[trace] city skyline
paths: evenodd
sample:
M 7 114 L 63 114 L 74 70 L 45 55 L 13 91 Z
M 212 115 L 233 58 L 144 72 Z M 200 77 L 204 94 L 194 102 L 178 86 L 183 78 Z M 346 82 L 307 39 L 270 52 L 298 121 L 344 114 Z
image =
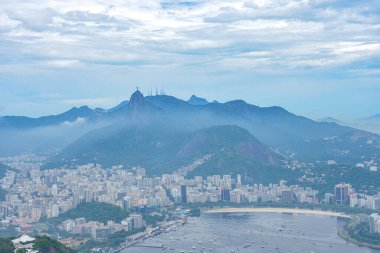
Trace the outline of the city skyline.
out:
M 83 0 L 13 0 L 0 3 L 0 253 L 153 253 L 292 252 L 367 253 L 380 249 L 380 0 L 336 0 Z

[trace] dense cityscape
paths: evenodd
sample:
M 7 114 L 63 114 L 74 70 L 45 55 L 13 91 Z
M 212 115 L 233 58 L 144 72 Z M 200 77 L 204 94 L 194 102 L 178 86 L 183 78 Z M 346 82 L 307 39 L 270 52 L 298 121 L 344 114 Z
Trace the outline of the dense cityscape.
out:
M 245 185 L 241 175 L 215 175 L 204 178 L 197 176 L 193 178 L 185 178 L 183 173 L 175 173 L 152 177 L 147 176 L 145 169 L 140 167 L 128 168 L 121 166 L 113 166 L 107 169 L 103 168 L 98 164 L 89 164 L 70 169 L 63 169 L 39 170 L 43 158 L 31 155 L 27 155 L 14 158 L 2 159 L 15 170 L 6 172 L 1 181 L 2 187 L 6 192 L 4 200 L 0 202 L 1 230 L 5 230 L 10 226 L 14 227 L 17 234 L 32 234 L 34 228 L 33 224 L 43 220 L 56 218 L 83 203 L 96 202 L 108 203 L 128 211 L 135 210 L 124 219 L 118 222 L 111 220 L 104 222 L 87 220 L 83 217 L 62 220 L 56 227 L 61 231 L 67 232 L 66 239 L 57 237 L 70 246 L 78 244 L 70 235 L 90 235 L 94 240 L 105 239 L 114 233 L 122 231 L 134 231 L 149 226 L 141 214 L 141 208 L 152 207 L 157 209 L 179 205 L 199 205 L 223 203 L 234 205 L 262 203 L 295 203 L 316 205 L 320 204 L 348 206 L 352 208 L 358 208 L 371 209 L 375 212 L 380 210 L 380 193 L 374 196 L 358 193 L 347 183 L 338 184 L 330 192 L 319 198 L 319 192 L 309 187 L 302 187 L 295 185 L 287 185 L 285 180 L 267 185 L 259 184 Z M 370 216 L 370 232 L 380 232 L 380 216 L 375 213 Z M 171 224 L 172 220 L 160 225 L 167 227 Z M 57 235 L 48 233 L 49 236 L 56 237 Z
M 13 0 L 0 3 L 0 253 L 307 253 L 380 253 L 380 14 L 380 1 L 324 0 L 162 0 L 137 1 Z

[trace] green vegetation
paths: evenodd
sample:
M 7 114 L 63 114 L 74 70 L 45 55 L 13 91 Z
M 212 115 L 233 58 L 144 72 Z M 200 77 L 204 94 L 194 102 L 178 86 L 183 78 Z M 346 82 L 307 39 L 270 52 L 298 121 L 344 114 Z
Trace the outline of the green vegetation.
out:
M 118 206 L 106 203 L 100 202 L 91 202 L 79 204 L 76 208 L 62 214 L 59 217 L 51 219 L 51 222 L 56 224 L 68 219 L 74 219 L 78 218 L 83 217 L 88 221 L 98 221 L 103 223 L 107 223 L 110 220 L 117 222 L 120 222 L 128 216 L 128 212 Z
M 194 207 L 190 209 L 189 215 L 192 217 L 199 217 L 201 213 L 201 212 L 200 208 L 198 208 Z
M 342 233 L 346 233 L 343 235 L 348 238 L 344 238 L 354 243 L 359 245 L 368 246 L 374 248 L 380 249 L 380 234 L 376 233 L 372 233 L 370 232 L 368 216 L 360 215 L 355 215 L 351 220 L 344 228 L 344 231 L 339 232 Z
M 371 172 L 367 169 L 359 169 L 359 168 L 342 165 L 333 165 L 329 166 L 325 165 L 319 165 L 312 169 L 315 177 L 319 177 L 325 181 L 325 184 L 320 184 L 311 182 L 307 182 L 302 186 L 308 186 L 314 189 L 320 190 L 321 194 L 328 192 L 332 192 L 336 184 L 343 182 L 350 183 L 354 187 L 357 192 L 361 192 L 369 194 L 376 194 L 380 189 L 379 183 L 380 179 L 380 173 Z
M 36 241 L 34 242 L 33 249 L 37 250 L 41 253 L 75 253 L 77 252 L 63 245 L 57 241 L 48 237 L 44 236 L 42 237 L 36 237 Z M 0 252 L 3 253 L 14 253 L 15 248 L 12 243 L 11 240 L 15 238 L 12 237 L 7 237 L 9 238 L 0 238 Z M 25 253 L 25 251 L 21 249 L 20 249 L 15 253 Z
M 3 253 L 14 253 L 14 249 L 15 249 L 11 241 L 11 238 L 0 238 L 0 252 Z
M 174 197 L 168 189 L 164 186 L 163 187 L 164 189 L 167 197 L 168 197 L 171 202 L 175 203 L 175 198 Z
M 276 182 L 283 180 L 289 181 L 299 177 L 302 175 L 299 171 L 294 171 L 273 165 L 264 165 L 256 160 L 247 157 L 235 151 L 225 149 L 215 154 L 212 159 L 209 160 L 191 172 L 185 177 L 192 178 L 195 176 L 201 176 L 205 177 L 211 175 L 217 175 L 230 174 L 235 175 L 237 174 L 246 175 L 249 183 L 257 182 L 265 184 Z
M 156 224 L 165 220 L 165 215 L 161 214 L 157 214 L 159 213 L 155 214 L 143 214 L 142 216 L 145 221 L 146 221 L 147 225 L 150 225 L 155 226 Z
M 205 171 L 207 175 L 225 173 L 218 170 L 236 171 L 242 174 L 254 165 L 263 164 L 278 164 L 281 157 L 256 139 L 246 129 L 231 125 L 216 126 L 205 128 L 192 132 L 186 132 L 164 125 L 160 127 L 127 127 L 119 128 L 112 126 L 91 132 L 63 150 L 58 156 L 51 158 L 51 164 L 46 165 L 47 168 L 61 164 L 71 163 L 74 158 L 76 163 L 81 164 L 91 162 L 99 162 L 106 166 L 117 164 L 122 164 L 128 167 L 139 165 L 146 168 L 149 175 L 160 175 L 164 173 L 170 173 L 182 166 L 187 165 L 204 156 L 210 154 L 218 153 L 222 150 L 229 151 L 220 153 L 216 162 L 219 166 L 209 166 L 218 171 L 214 172 Z M 224 156 L 232 153 L 231 162 Z M 245 165 L 239 167 L 241 161 Z M 227 161 L 221 163 L 221 158 Z
M 85 135 L 64 149 L 58 156 L 51 158 L 49 162 L 42 168 L 52 168 L 55 166 L 69 164 L 75 159 L 75 164 L 84 164 L 90 162 L 99 162 L 106 166 L 110 166 L 116 164 L 122 164 L 127 167 L 132 167 L 138 165 L 149 169 L 148 173 L 152 175 L 172 172 L 182 165 L 183 160 L 176 159 L 176 154 L 184 139 L 184 134 L 176 131 L 172 132 L 164 129 L 154 128 L 142 128 L 126 127 L 124 124 L 123 127 L 115 126 L 111 126 L 93 131 Z M 189 159 L 185 164 L 192 162 Z
M 41 253 L 75 253 L 75 251 L 63 245 L 57 241 L 48 237 L 44 236 L 42 237 L 36 237 L 36 240 L 33 246 L 33 249 L 37 250 Z
M 259 207 L 286 208 L 305 209 L 314 210 L 331 211 L 348 214 L 369 214 L 377 212 L 371 209 L 357 208 L 353 208 L 348 206 L 336 205 L 317 204 L 301 203 L 288 203 L 266 202 L 244 203 L 239 204 L 227 202 L 221 202 L 213 203 L 207 202 L 209 203 L 202 203 L 188 204 L 183 207 L 191 209 L 194 208 L 205 208 L 228 207 Z

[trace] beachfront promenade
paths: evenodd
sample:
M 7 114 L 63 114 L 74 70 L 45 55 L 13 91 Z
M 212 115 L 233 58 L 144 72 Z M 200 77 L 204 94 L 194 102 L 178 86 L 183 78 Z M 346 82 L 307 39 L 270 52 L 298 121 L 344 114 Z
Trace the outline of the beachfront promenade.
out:
M 280 208 L 217 208 L 219 209 L 214 209 L 208 210 L 204 213 L 288 213 L 297 214 L 318 215 L 335 217 L 346 218 L 351 218 L 351 216 L 346 214 L 335 212 L 330 211 L 314 210 L 302 209 Z

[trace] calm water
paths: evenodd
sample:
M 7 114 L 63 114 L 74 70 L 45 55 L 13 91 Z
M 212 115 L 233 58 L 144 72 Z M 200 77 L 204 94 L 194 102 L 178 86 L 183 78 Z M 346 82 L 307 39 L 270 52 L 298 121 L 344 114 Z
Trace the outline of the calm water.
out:
M 156 237 L 147 240 L 140 245 L 156 245 L 165 244 L 168 248 L 165 250 L 159 249 L 132 247 L 125 250 L 122 253 L 161 252 L 184 252 L 189 253 L 191 250 L 195 253 L 204 252 L 224 252 L 228 253 L 235 252 L 244 252 L 273 253 L 280 252 L 285 253 L 289 252 L 296 253 L 308 253 L 312 252 L 317 253 L 359 253 L 380 252 L 366 248 L 348 244 L 337 235 L 338 229 L 343 226 L 345 222 L 332 217 L 294 214 L 275 214 L 270 213 L 240 214 L 203 214 L 198 218 L 191 218 L 186 226 L 181 226 L 179 230 L 168 233 L 164 233 Z M 244 248 L 247 243 L 251 246 Z

